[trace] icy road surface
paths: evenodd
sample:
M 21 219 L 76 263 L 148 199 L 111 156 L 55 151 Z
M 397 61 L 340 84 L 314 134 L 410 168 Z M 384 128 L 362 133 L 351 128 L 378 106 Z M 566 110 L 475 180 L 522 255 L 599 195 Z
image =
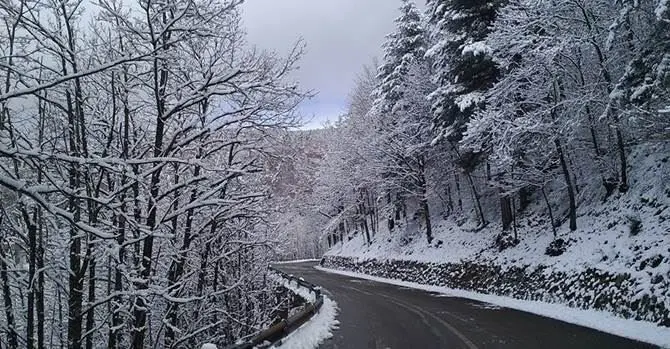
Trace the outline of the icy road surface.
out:
M 460 298 L 445 297 L 433 293 L 323 272 L 314 269 L 316 262 L 276 265 L 277 268 L 323 287 L 325 293 L 335 300 L 340 308 L 338 318 L 340 324 L 333 337 L 322 345 L 320 349 L 410 349 L 414 348 L 431 349 L 448 349 L 520 348 L 559 349 L 630 348 L 641 349 L 657 347 L 579 326 L 519 311 Z

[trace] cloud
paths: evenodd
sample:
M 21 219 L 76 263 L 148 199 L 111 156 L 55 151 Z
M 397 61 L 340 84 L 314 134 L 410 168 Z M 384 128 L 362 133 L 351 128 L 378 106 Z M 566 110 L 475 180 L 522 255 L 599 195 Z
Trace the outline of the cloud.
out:
M 386 0 L 247 0 L 243 6 L 244 12 L 243 16 L 249 43 L 261 48 L 274 50 L 280 53 L 287 53 L 301 37 L 307 45 L 307 52 L 300 64 L 300 70 L 295 76 L 304 88 L 313 90 L 319 94 L 302 108 L 307 117 L 316 116 L 312 124 L 320 124 L 319 120 L 336 119 L 335 113 L 342 113 L 346 108 L 346 100 L 356 76 L 360 72 L 363 65 L 371 62 L 373 57 L 380 57 L 382 53 L 381 47 L 386 35 L 392 31 L 400 1 Z

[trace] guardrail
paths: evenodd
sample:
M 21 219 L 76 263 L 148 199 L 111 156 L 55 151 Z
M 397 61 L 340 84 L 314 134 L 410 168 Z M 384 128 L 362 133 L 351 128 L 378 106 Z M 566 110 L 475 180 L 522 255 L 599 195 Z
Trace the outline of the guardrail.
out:
M 285 337 L 310 319 L 313 315 L 317 313 L 323 304 L 323 296 L 320 288 L 304 280 L 285 273 L 270 266 L 269 269 L 283 278 L 289 281 L 295 281 L 298 285 L 306 288 L 315 294 L 315 301 L 311 303 L 306 299 L 307 304 L 301 311 L 283 320 L 271 327 L 261 332 L 250 340 L 246 342 L 229 346 L 225 349 L 241 349 L 264 348 L 280 345 Z

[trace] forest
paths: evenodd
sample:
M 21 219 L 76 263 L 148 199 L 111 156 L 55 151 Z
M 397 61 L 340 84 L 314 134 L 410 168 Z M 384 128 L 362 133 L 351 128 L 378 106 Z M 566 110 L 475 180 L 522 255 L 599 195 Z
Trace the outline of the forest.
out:
M 557 228 L 580 229 L 579 209 L 600 202 L 613 202 L 646 183 L 633 183 L 629 174 L 637 168 L 630 155 L 664 147 L 670 137 L 670 11 L 666 0 L 428 0 L 424 12 L 409 0 L 402 0 L 395 31 L 387 35 L 383 58 L 363 68 L 351 92 L 347 114 L 325 129 L 302 132 L 298 106 L 312 95 L 291 78 L 306 49 L 300 41 L 284 56 L 248 45 L 241 17 L 241 0 L 94 0 L 0 0 L 0 293 L 0 348 L 196 348 L 205 343 L 230 343 L 258 332 L 271 322 L 276 305 L 275 283 L 268 279 L 267 265 L 273 260 L 321 256 L 326 249 L 359 233 L 370 246 L 379 232 L 411 231 L 437 247 L 435 221 L 449 219 L 468 226 L 473 234 L 495 227 L 496 233 L 477 237 L 495 242 L 501 250 L 518 245 L 517 221 L 532 209 L 548 217 L 555 242 L 561 241 Z M 564 244 L 554 243 L 559 254 Z
M 555 1 L 428 0 L 424 12 L 411 1 L 402 1 L 394 32 L 387 35 L 382 59 L 365 66 L 350 94 L 348 112 L 328 128 L 299 136 L 295 143 L 307 149 L 293 164 L 301 177 L 295 191 L 292 209 L 285 212 L 284 219 L 300 229 L 295 238 L 296 242 L 314 234 L 329 247 L 361 235 L 368 246 L 398 237 L 405 246 L 419 231 L 427 245 L 449 243 L 435 238 L 434 223 L 453 222 L 473 233 L 487 231 L 480 239 L 490 240 L 501 250 L 518 245 L 520 238 L 517 228 L 521 216 L 552 222 L 545 227 L 554 237 L 549 254 L 562 254 L 567 238 L 558 235 L 561 227 L 572 231 L 589 228 L 579 223 L 578 217 L 604 201 L 618 210 L 620 200 L 631 198 L 650 185 L 661 190 L 660 197 L 650 197 L 650 201 L 668 202 L 667 175 L 655 172 L 642 183 L 632 183 L 630 172 L 647 170 L 631 154 L 660 155 L 656 167 L 667 153 L 670 134 L 669 101 L 670 19 L 666 1 L 635 1 L 583 0 Z M 645 224 L 637 214 L 631 214 L 630 224 L 635 230 Z M 311 248 L 303 246 L 293 254 L 311 256 Z
M 0 76 L 3 82 L 0 97 L 0 291 L 1 295 L 0 348 L 196 348 L 206 341 L 227 343 L 255 332 L 269 322 L 274 303 L 272 285 L 265 276 L 277 230 L 269 217 L 273 209 L 268 199 L 273 179 L 268 164 L 278 161 L 273 145 L 300 122 L 294 108 L 307 96 L 289 77 L 304 48 L 298 44 L 286 58 L 247 45 L 240 15 L 240 0 L 201 0 L 151 1 L 12 0 L 0 2 Z

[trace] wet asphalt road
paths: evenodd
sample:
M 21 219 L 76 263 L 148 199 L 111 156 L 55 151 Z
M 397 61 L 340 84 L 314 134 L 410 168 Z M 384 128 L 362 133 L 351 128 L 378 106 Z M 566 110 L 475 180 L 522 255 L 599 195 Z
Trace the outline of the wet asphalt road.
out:
M 325 293 L 337 302 L 339 309 L 338 319 L 340 323 L 338 330 L 334 331 L 334 337 L 323 344 L 321 349 L 468 349 L 508 348 L 571 349 L 593 349 L 654 348 L 658 347 L 583 327 L 523 312 L 466 299 L 440 296 L 433 293 L 322 272 L 313 268 L 315 262 L 275 266 L 279 269 L 304 279 L 323 288 Z

